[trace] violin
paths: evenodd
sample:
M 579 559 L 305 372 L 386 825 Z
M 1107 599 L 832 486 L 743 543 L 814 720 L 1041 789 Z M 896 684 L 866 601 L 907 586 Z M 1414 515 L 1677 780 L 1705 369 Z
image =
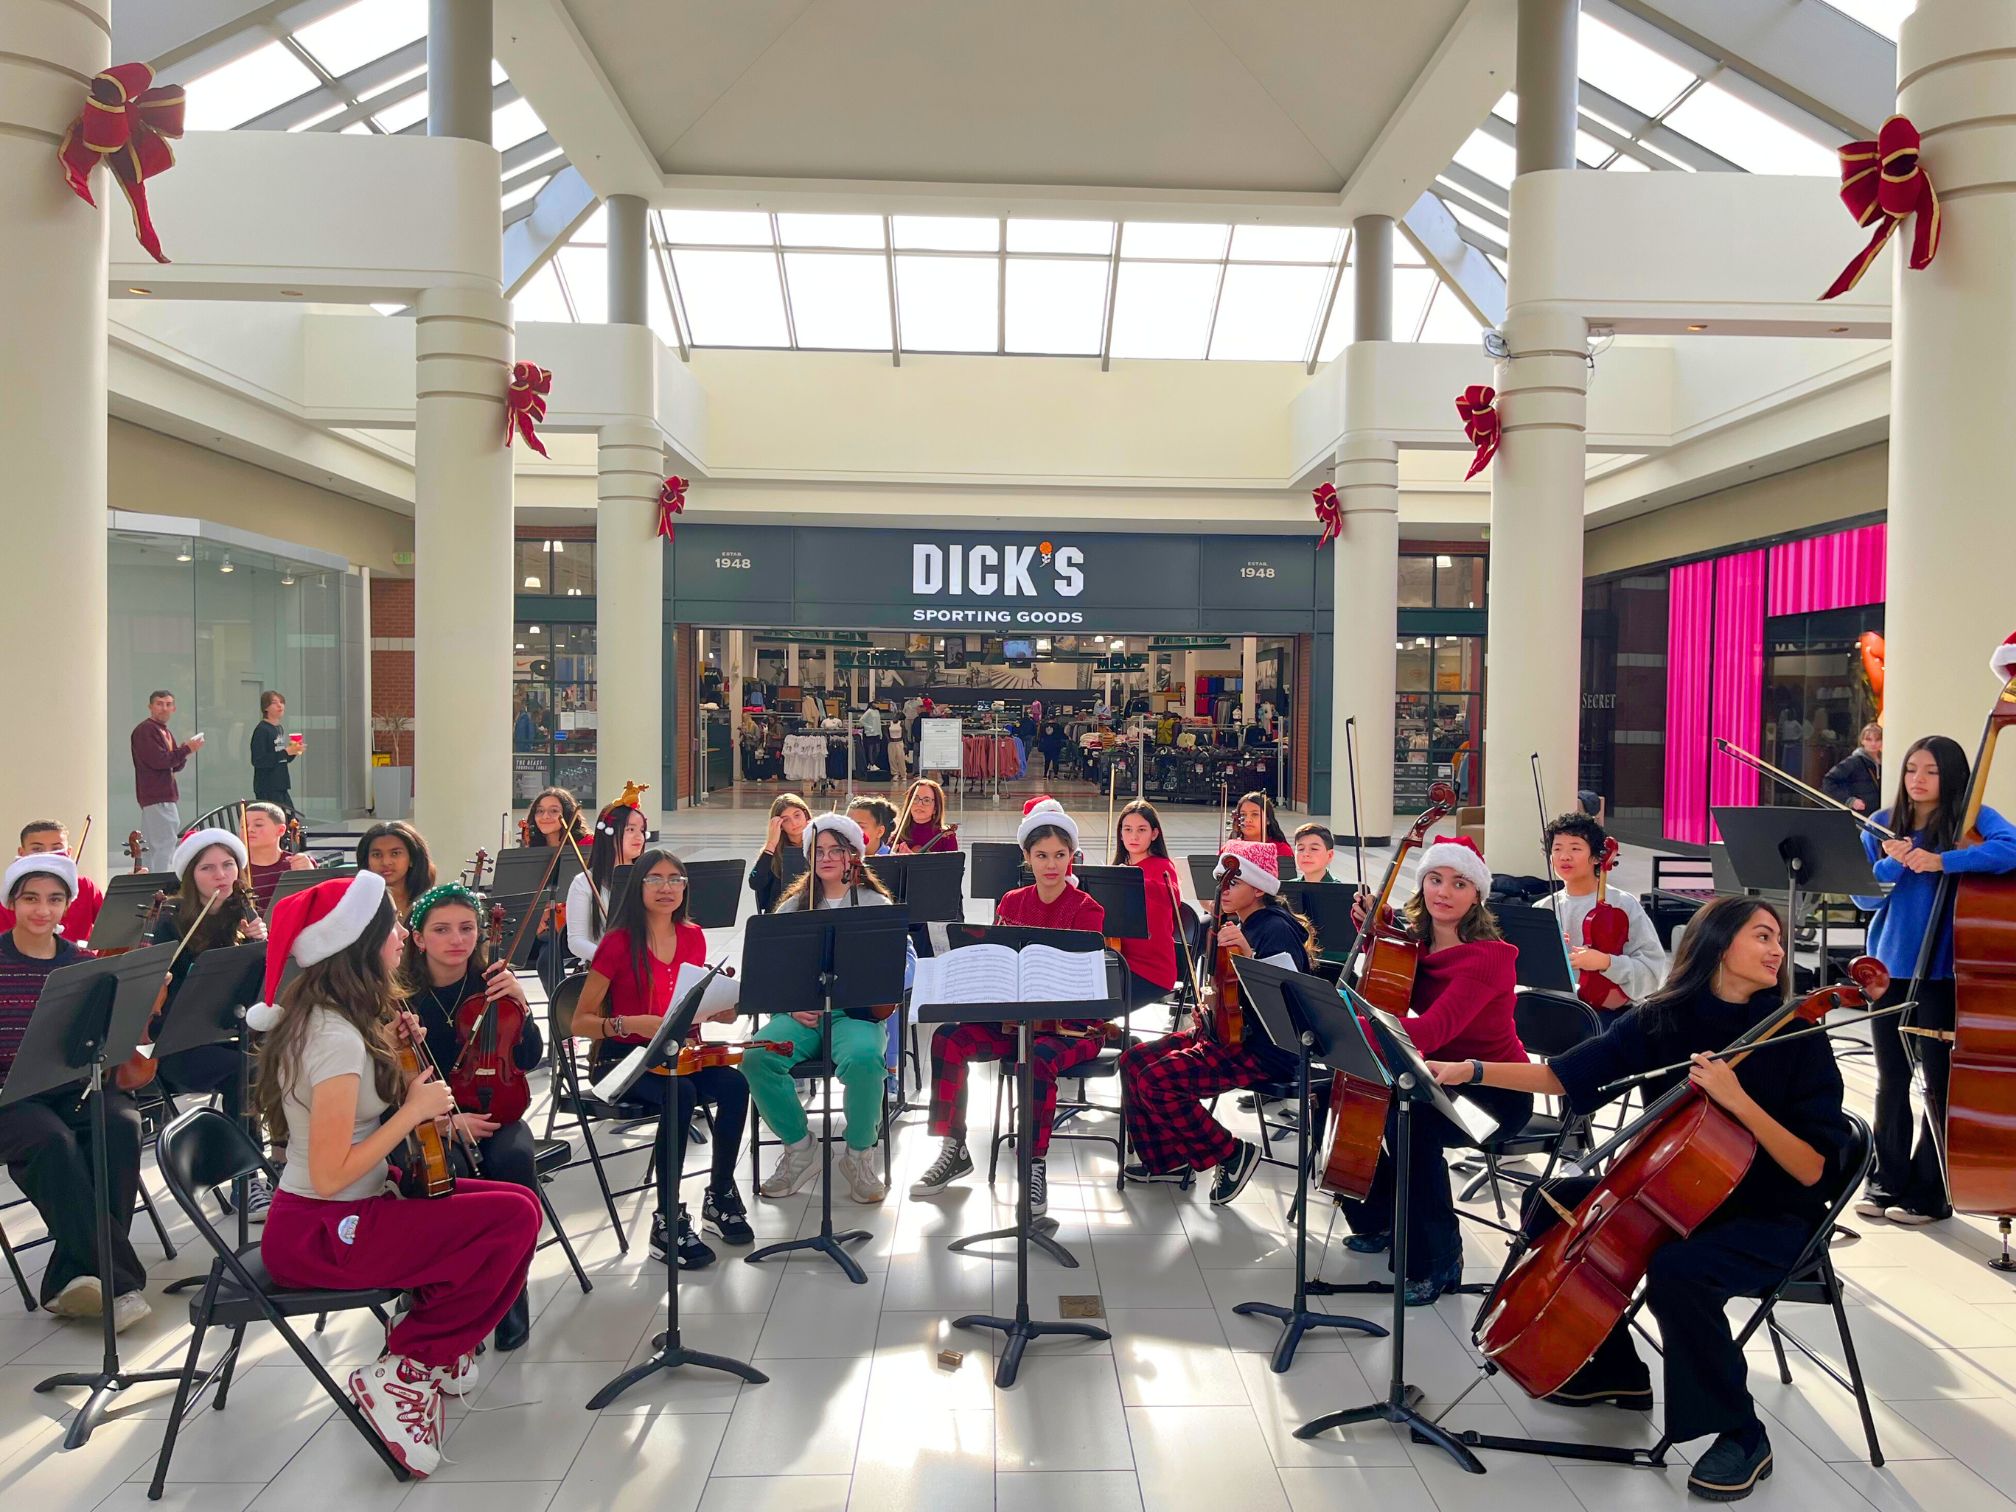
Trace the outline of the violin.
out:
M 1217 877 L 1203 955 L 1211 970 L 1211 991 L 1208 1012 L 1200 1012 L 1198 1023 L 1208 1038 L 1229 1048 L 1238 1048 L 1244 1041 L 1245 1013 L 1233 960 L 1239 956 L 1252 957 L 1251 948 L 1244 945 L 1221 944 L 1218 938 L 1223 918 L 1223 901 L 1226 890 L 1238 877 L 1237 866 L 1225 867 L 1222 862 Z
M 789 1056 L 796 1053 L 796 1047 L 787 1041 L 750 1040 L 745 1042 L 705 1041 L 682 1045 L 671 1073 L 676 1076 L 686 1076 L 711 1068 L 739 1065 L 747 1051 L 761 1050 Z
M 405 1139 L 398 1186 L 402 1196 L 410 1198 L 437 1198 L 453 1195 L 456 1184 L 450 1162 L 447 1142 L 436 1122 L 429 1120 L 416 1125 Z M 409 1086 L 421 1075 L 418 1059 L 413 1045 L 402 1027 L 395 1024 L 396 1056 L 399 1067 Z
M 1582 928 L 1584 946 L 1613 956 L 1621 952 L 1628 940 L 1630 925 L 1629 914 L 1607 900 L 1607 875 L 1617 860 L 1619 848 L 1615 837 L 1607 837 L 1602 852 L 1595 862 L 1598 901 L 1584 917 Z M 1611 1010 L 1623 1007 L 1629 999 L 1618 985 L 1598 971 L 1581 970 L 1575 995 L 1592 1009 Z
M 143 838 L 140 829 L 130 830 L 123 849 L 125 854 L 131 859 L 132 865 L 130 870 L 132 875 L 140 875 L 145 871 Z
M 221 894 L 213 894 L 181 939 L 170 960 L 147 1016 L 143 1047 L 151 1044 L 158 1033 L 165 1013 L 172 981 L 172 970 Z M 158 1074 L 159 1064 L 157 1058 L 137 1047 L 135 1052 L 112 1072 L 114 1085 L 122 1091 L 137 1091 L 152 1083 Z M 163 894 L 157 891 L 150 919 L 165 900 Z M 99 954 L 121 954 L 125 951 L 107 951 Z
M 506 1125 L 521 1120 L 530 1106 L 531 1096 L 527 1075 L 517 1064 L 516 1053 L 527 1019 L 525 1004 L 510 996 L 491 998 L 486 995 L 465 997 L 452 1017 L 462 1047 L 446 1079 L 457 1107 Z M 484 942 L 492 962 L 508 961 L 509 955 L 500 953 L 506 916 L 502 903 L 490 907 Z
M 1483 1354 L 1536 1400 L 1558 1391 L 1591 1358 L 1627 1312 L 1654 1254 L 1670 1241 L 1688 1236 L 1715 1213 L 1740 1183 L 1759 1154 L 1756 1136 L 1690 1082 L 1677 1086 L 1580 1163 L 1584 1168 L 1609 1155 L 1610 1165 L 1591 1191 L 1511 1267 L 1486 1305 L 1477 1338 Z M 1816 990 L 1753 1027 L 1719 1055 L 1733 1066 L 1773 1037 L 1797 1024 L 1818 1025 L 1834 1008 L 1866 1009 L 1889 985 L 1889 973 L 1874 958 L 1862 957 L 1847 966 L 1849 982 Z
M 1359 965 L 1355 988 L 1357 998 L 1400 1019 L 1409 1012 L 1416 973 L 1424 947 L 1394 923 L 1387 905 L 1406 855 L 1423 844 L 1430 829 L 1457 808 L 1457 794 L 1450 784 L 1438 781 L 1429 789 L 1428 806 L 1398 843 L 1377 894 L 1371 900 L 1351 953 Z M 1387 1085 L 1338 1071 L 1333 1073 L 1326 1140 L 1318 1165 L 1320 1190 L 1362 1201 L 1371 1191 L 1385 1129 L 1390 1096 Z M 1351 979 L 1348 961 L 1342 981 Z M 1366 1043 L 1377 1046 L 1369 1034 Z

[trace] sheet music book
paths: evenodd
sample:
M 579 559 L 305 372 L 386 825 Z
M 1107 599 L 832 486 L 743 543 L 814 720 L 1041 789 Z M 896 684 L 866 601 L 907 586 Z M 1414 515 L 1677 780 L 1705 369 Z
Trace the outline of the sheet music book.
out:
M 1428 1090 L 1432 1104 L 1467 1134 L 1473 1144 L 1482 1143 L 1497 1130 L 1497 1120 L 1474 1102 L 1441 1086 L 1427 1073 L 1425 1061 L 1400 1019 L 1360 999 L 1361 1011 L 1374 1017 L 1383 1031 L 1401 1048 L 1420 1082 Z
M 633 1047 L 630 1052 L 612 1064 L 590 1087 L 592 1094 L 605 1103 L 619 1104 L 656 1059 L 664 1058 L 665 1046 L 661 1044 L 666 1024 L 686 1001 L 686 997 L 708 974 L 708 969 L 689 963 L 680 964 L 667 1013 L 650 1043 Z M 717 972 L 709 982 L 696 1010 L 696 1016 L 714 1012 L 725 1006 L 733 1011 L 739 1008 L 739 980 Z
M 1006 946 L 981 944 L 953 949 L 946 954 L 917 960 L 912 989 L 912 1007 L 930 1004 L 1101 1001 L 1108 996 L 1105 956 L 1101 951 L 1068 952 L 1035 944 L 1018 951 Z

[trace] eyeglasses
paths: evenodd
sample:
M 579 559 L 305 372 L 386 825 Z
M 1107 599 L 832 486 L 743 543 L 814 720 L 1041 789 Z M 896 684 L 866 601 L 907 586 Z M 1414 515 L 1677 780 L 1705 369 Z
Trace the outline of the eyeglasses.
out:
M 668 888 L 687 885 L 688 878 L 681 876 L 660 876 L 652 875 L 642 879 L 641 886 L 648 887 Z

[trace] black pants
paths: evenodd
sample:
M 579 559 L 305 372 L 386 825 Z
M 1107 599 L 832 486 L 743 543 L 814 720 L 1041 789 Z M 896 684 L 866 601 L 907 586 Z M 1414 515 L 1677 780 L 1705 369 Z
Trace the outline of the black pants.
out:
M 662 1109 L 669 1085 L 678 1102 L 658 1150 L 658 1180 L 666 1211 L 675 1211 L 690 1122 L 700 1102 L 711 1104 L 713 1123 L 710 1187 L 719 1192 L 735 1183 L 735 1168 L 749 1107 L 748 1084 L 735 1066 L 705 1068 L 688 1076 L 670 1077 L 646 1074 L 628 1095 L 631 1100 Z
M 1158 986 L 1127 967 L 1124 991 L 1124 1000 L 1130 1009 L 1138 1010 L 1145 1005 L 1166 999 L 1175 991 L 1174 987 Z
M 160 1078 L 169 1091 L 182 1095 L 200 1095 L 219 1094 L 222 1112 L 235 1121 L 242 1120 L 244 1112 L 243 1092 L 246 1072 L 243 1053 L 236 1044 L 219 1044 L 200 1046 L 159 1059 Z
M 1409 1115 L 1411 1136 L 1408 1192 L 1407 1281 L 1419 1281 L 1445 1275 L 1460 1267 L 1462 1243 L 1451 1178 L 1444 1153 L 1447 1149 L 1472 1145 L 1468 1135 L 1429 1105 L 1415 1104 Z M 1390 1233 L 1394 1225 L 1395 1165 L 1390 1152 L 1397 1146 L 1397 1106 L 1388 1112 L 1384 1142 L 1370 1192 L 1365 1200 L 1339 1202 L 1354 1234 Z M 1486 1087 L 1473 1087 L 1463 1092 L 1496 1120 L 1500 1132 L 1517 1132 L 1531 1116 L 1533 1101 L 1531 1095 Z
M 99 1273 L 98 1231 L 94 1199 L 95 1172 L 90 1111 L 73 1087 L 26 1099 L 0 1111 L 0 1160 L 43 1218 L 52 1239 L 53 1252 L 41 1279 L 40 1300 L 45 1305 L 78 1276 Z M 139 1191 L 142 1120 L 136 1101 L 117 1090 L 106 1092 L 112 1231 L 112 1277 L 115 1296 L 144 1288 L 145 1272 L 129 1236 Z
M 1948 1042 L 1912 1036 L 1925 1072 L 1925 1115 L 1915 1118 L 1911 1101 L 1912 1069 L 1896 1015 L 1870 1021 L 1878 1078 L 1874 1109 L 1874 1163 L 1869 1183 L 1871 1193 L 1893 1203 L 1938 1216 L 1949 1212 L 1936 1132 L 1944 1127 L 1951 1053 Z M 1913 1023 L 1917 1027 L 1951 1030 L 1955 1022 L 1954 982 L 1946 980 L 1920 982 Z M 1882 1008 L 1903 1002 L 1910 987 L 1909 978 L 1897 978 L 1878 1004 Z
M 1736 1345 L 1725 1307 L 1737 1297 L 1760 1297 L 1783 1279 L 1812 1236 L 1813 1219 L 1780 1213 L 1716 1215 L 1687 1238 L 1670 1242 L 1655 1253 L 1646 1274 L 1645 1307 L 1658 1322 L 1663 1358 L 1666 1431 L 1676 1443 L 1742 1429 L 1759 1420 L 1747 1384 L 1747 1361 Z M 1594 1395 L 1608 1388 L 1642 1389 L 1650 1379 L 1625 1322 L 1620 1324 L 1562 1390 L 1565 1397 Z M 1551 1209 L 1528 1192 L 1525 1221 L 1530 1233 L 1543 1233 L 1557 1221 Z M 1595 1184 L 1593 1178 L 1555 1183 L 1551 1189 L 1555 1199 L 1572 1209 Z

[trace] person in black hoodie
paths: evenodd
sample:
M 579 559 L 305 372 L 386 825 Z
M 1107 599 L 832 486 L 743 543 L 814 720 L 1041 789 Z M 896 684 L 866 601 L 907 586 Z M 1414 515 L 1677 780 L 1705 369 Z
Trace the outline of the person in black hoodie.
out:
M 784 793 L 774 800 L 770 809 L 764 845 L 750 867 L 748 885 L 755 896 L 758 913 L 768 914 L 771 910 L 801 868 L 788 870 L 785 856 L 801 856 L 805 828 L 813 817 L 808 802 L 796 793 Z

